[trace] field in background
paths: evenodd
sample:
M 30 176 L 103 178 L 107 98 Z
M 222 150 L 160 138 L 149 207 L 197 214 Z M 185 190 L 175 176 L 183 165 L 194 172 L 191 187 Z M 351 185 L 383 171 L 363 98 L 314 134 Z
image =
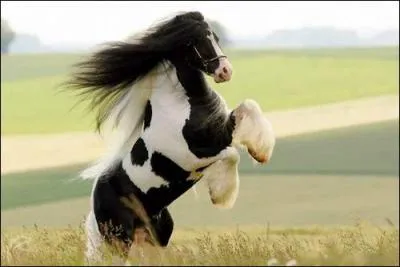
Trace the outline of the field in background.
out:
M 2 55 L 1 67 L 1 78 L 3 82 L 47 76 L 62 74 L 67 73 L 70 69 L 71 65 L 83 58 L 86 55 L 78 54 L 11 54 L 9 55 Z M 274 56 L 278 55 L 284 57 L 284 56 L 295 57 L 326 57 L 339 58 L 362 59 L 399 60 L 399 47 L 376 47 L 374 48 L 362 48 L 332 49 L 328 48 L 318 49 L 303 49 L 297 50 L 293 49 L 281 50 L 227 50 L 226 54 L 231 58 L 237 59 L 244 58 L 262 56 Z
M 184 227 L 195 228 L 204 228 L 213 226 L 228 227 L 252 225 L 265 225 L 269 223 L 274 227 L 306 227 L 310 225 L 353 225 L 359 220 L 365 220 L 380 226 L 386 225 L 389 219 L 397 228 L 399 224 L 398 214 L 399 210 L 399 177 L 374 175 L 367 176 L 357 175 L 306 175 L 302 174 L 282 175 L 273 174 L 265 175 L 248 175 L 242 174 L 239 197 L 233 209 L 227 210 L 216 209 L 211 203 L 205 186 L 202 181 L 197 187 L 197 198 L 191 189 L 169 207 L 177 229 Z M 84 219 L 89 209 L 90 188 L 86 186 L 86 194 L 80 198 L 71 198 L 60 201 L 49 199 L 42 204 L 2 210 L 2 227 L 17 227 L 25 226 L 30 227 L 34 225 L 54 227 L 77 226 Z M 56 195 L 61 189 L 71 192 L 69 197 L 73 196 L 73 188 L 65 186 L 53 189 Z M 19 197 L 25 198 L 30 196 L 22 192 Z M 41 192 L 49 195 L 53 190 Z
M 398 120 L 369 125 L 349 127 L 342 129 L 333 130 L 278 139 L 273 158 L 267 166 L 254 166 L 248 155 L 242 154 L 239 168 L 241 175 L 256 174 L 267 176 L 272 174 L 315 175 L 353 175 L 398 176 L 399 135 Z M 68 167 L 2 175 L 1 184 L 1 210 L 30 205 L 35 205 L 58 200 L 63 200 L 90 195 L 90 182 L 75 179 L 78 173 L 85 165 L 77 165 Z M 251 182 L 243 178 L 243 184 L 250 183 L 252 189 L 256 190 L 258 184 L 270 183 L 268 179 L 261 179 Z M 332 190 L 340 190 L 342 184 L 338 184 Z M 286 189 L 290 195 L 294 189 Z M 24 196 L 20 198 L 22 191 Z
M 239 198 L 233 210 L 219 210 L 212 206 L 206 189 L 202 181 L 197 187 L 198 197 L 191 190 L 171 205 L 170 210 L 174 218 L 176 228 L 169 248 L 162 251 L 145 250 L 146 259 L 138 258 L 132 263 L 183 265 L 266 265 L 269 259 L 275 258 L 283 264 L 294 258 L 299 265 L 399 265 L 399 120 L 393 120 L 367 125 L 350 127 L 278 139 L 273 158 L 266 167 L 254 166 L 248 156 L 243 154 L 240 162 L 241 184 Z M 226 99 L 231 107 L 246 98 L 254 98 L 268 111 L 322 104 L 385 94 L 398 95 L 399 79 L 399 54 L 398 47 L 363 49 L 335 49 L 247 51 L 226 51 L 234 66 L 234 82 L 221 85 L 212 84 Z M 66 167 L 2 175 L 1 180 L 1 265 L 74 265 L 81 264 L 85 238 L 80 225 L 89 208 L 90 182 L 74 179 L 84 165 Z M 85 115 L 82 105 L 71 111 L 76 99 L 67 93 L 58 93 L 54 88 L 65 79 L 70 66 L 82 55 L 44 55 L 2 55 L 1 70 L 2 135 L 56 133 L 91 130 L 92 115 Z M 358 225 L 358 221 L 367 221 L 372 224 Z
M 398 78 L 398 48 L 372 48 L 366 49 L 284 51 L 271 51 L 267 52 L 255 51 L 246 52 L 242 51 L 227 51 L 234 66 L 234 82 L 223 84 L 212 84 L 224 97 L 232 108 L 246 98 L 254 98 L 260 103 L 265 111 L 284 109 L 335 102 L 363 97 L 387 94 L 397 94 L 399 85 Z M 68 131 L 83 131 L 92 129 L 92 114 L 87 115 L 84 111 L 85 105 L 80 105 L 71 110 L 78 99 L 70 93 L 56 91 L 57 86 L 64 81 L 71 65 L 82 57 L 81 55 L 47 55 L 18 55 L 2 56 L 2 95 L 1 100 L 2 116 L 1 127 L 2 135 L 37 133 L 56 133 Z

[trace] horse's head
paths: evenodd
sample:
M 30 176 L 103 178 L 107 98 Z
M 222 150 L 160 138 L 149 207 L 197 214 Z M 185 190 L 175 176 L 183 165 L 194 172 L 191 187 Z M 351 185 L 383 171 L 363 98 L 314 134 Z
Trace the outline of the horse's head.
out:
M 199 36 L 192 41 L 188 43 L 184 51 L 187 60 L 190 65 L 200 70 L 213 77 L 215 82 L 219 83 L 229 81 L 232 76 L 232 66 L 227 58 L 224 54 L 219 44 L 219 39 L 217 35 L 213 31 L 207 23 L 207 27 L 204 27 L 203 31 L 199 32 Z
M 158 49 L 172 53 L 173 57 L 183 60 L 190 66 L 203 72 L 213 77 L 215 82 L 219 83 L 229 81 L 232 75 L 232 66 L 227 58 L 222 51 L 220 46 L 218 37 L 213 31 L 200 12 L 185 12 L 175 17 L 158 27 L 156 31 L 151 37 L 153 39 L 158 39 L 160 45 L 164 45 Z
M 190 65 L 200 70 L 213 77 L 215 82 L 219 83 L 229 81 L 232 75 L 232 66 L 227 58 L 224 54 L 219 44 L 219 39 L 208 23 L 201 19 L 201 23 L 197 29 L 194 36 L 187 44 L 183 52 L 189 64 Z

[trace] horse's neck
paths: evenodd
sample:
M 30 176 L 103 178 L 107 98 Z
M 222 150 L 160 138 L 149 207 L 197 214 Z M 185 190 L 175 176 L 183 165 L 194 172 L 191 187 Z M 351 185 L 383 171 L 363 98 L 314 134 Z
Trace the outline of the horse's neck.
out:
M 188 97 L 201 97 L 207 94 L 211 91 L 206 81 L 202 72 L 189 66 L 184 60 L 172 60 L 171 63 L 175 69 L 177 78 L 182 86 L 185 90 Z
M 212 90 L 207 83 L 203 74 L 199 71 L 191 68 L 181 62 L 174 64 L 176 71 L 176 75 L 179 82 L 184 90 L 188 100 L 187 101 L 190 106 L 190 112 L 185 120 L 182 130 L 183 135 L 192 153 L 199 157 L 206 157 L 218 154 L 223 149 L 230 145 L 232 140 L 232 134 L 235 124 L 234 119 L 231 115 L 225 101 L 216 91 Z

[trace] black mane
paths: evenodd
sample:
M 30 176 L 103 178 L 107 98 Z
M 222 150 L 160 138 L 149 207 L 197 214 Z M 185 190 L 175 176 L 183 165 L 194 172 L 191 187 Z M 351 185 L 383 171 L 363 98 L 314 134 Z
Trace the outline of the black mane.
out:
M 184 12 L 146 31 L 145 35 L 135 42 L 122 41 L 106 43 L 104 48 L 94 53 L 83 61 L 73 66 L 77 69 L 72 75 L 72 77 L 64 84 L 69 88 L 77 92 L 86 99 L 90 99 L 90 105 L 91 109 L 99 108 L 96 121 L 97 121 L 97 131 L 110 114 L 110 112 L 121 100 L 133 84 L 148 74 L 156 65 L 169 59 L 172 53 L 202 37 L 208 26 L 200 12 Z

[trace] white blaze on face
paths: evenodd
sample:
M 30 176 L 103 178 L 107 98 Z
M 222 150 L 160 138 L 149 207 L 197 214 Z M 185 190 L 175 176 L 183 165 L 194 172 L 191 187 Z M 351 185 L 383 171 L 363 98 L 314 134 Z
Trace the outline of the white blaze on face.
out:
M 229 61 L 226 57 L 221 57 L 223 58 L 219 58 L 219 65 L 217 69 L 215 71 L 213 75 L 214 79 L 214 81 L 218 83 L 228 81 L 231 79 L 232 73 L 232 66 Z M 217 57 L 221 56 L 225 56 L 221 49 L 214 37 L 213 33 L 211 31 L 210 34 L 206 37 L 210 40 L 213 47 L 216 53 Z
M 223 56 L 224 54 L 221 49 L 214 37 L 214 35 L 211 31 L 207 36 L 207 37 L 210 41 L 215 51 L 217 56 Z

